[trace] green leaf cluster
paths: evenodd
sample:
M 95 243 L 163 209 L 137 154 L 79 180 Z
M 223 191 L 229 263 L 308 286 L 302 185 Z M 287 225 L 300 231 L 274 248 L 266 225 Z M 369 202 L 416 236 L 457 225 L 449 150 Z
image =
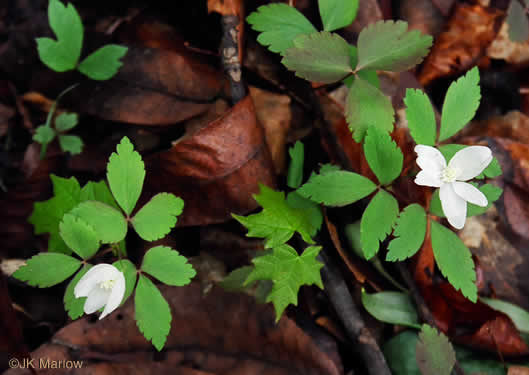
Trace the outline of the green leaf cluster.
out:
M 102 47 L 91 54 L 80 62 L 81 53 L 83 44 L 84 30 L 80 16 L 74 6 L 70 2 L 66 7 L 60 0 L 49 0 L 48 15 L 50 27 L 55 35 L 56 39 L 46 37 L 36 38 L 38 53 L 40 58 L 43 63 L 51 69 L 57 72 L 64 72 L 76 69 L 90 78 L 96 80 L 106 80 L 112 78 L 117 72 L 122 64 L 120 60 L 127 52 L 127 48 L 122 46 L 110 44 Z
M 390 99 L 379 90 L 376 70 L 383 70 L 399 72 L 409 69 L 421 62 L 428 52 L 433 38 L 421 34 L 417 31 L 407 31 L 408 26 L 406 22 L 381 21 L 370 25 L 362 30 L 359 36 L 357 48 L 332 31 L 348 25 L 355 19 L 359 1 L 319 0 L 319 8 L 324 30 L 319 31 L 296 9 L 285 4 L 273 4 L 262 6 L 247 18 L 254 30 L 259 31 L 258 41 L 262 44 L 268 46 L 271 51 L 280 53 L 283 57 L 282 63 L 298 76 L 307 80 L 324 83 L 331 83 L 344 80 L 350 88 L 346 105 L 346 118 L 355 140 L 359 142 L 363 140 L 369 127 L 375 127 L 384 132 L 389 132 L 393 129 L 394 111 Z

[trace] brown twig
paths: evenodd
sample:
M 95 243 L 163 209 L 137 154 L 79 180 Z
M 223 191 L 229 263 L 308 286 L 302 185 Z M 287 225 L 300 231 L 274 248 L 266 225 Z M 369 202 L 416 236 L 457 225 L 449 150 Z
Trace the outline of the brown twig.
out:
M 220 53 L 224 70 L 230 83 L 232 104 L 235 104 L 244 98 L 247 94 L 247 89 L 242 79 L 242 72 L 239 49 L 239 32 L 238 28 L 240 21 L 239 17 L 236 15 L 223 15 L 221 20 L 223 35 L 220 47 Z
M 340 271 L 328 254 L 322 249 L 318 258 L 324 265 L 321 271 L 325 292 L 329 299 L 335 311 L 342 323 L 349 338 L 353 343 L 355 349 L 363 359 L 370 375 L 392 375 L 384 356 L 377 342 L 365 324 L 364 320 L 349 291 L 344 279 L 341 276 Z

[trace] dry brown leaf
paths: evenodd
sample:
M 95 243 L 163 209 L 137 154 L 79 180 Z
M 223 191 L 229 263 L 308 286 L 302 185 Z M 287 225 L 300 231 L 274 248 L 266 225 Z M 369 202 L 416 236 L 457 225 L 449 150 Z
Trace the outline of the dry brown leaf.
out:
M 178 221 L 178 225 L 202 225 L 226 221 L 231 218 L 231 213 L 244 214 L 258 207 L 251 194 L 258 192 L 258 183 L 273 187 L 275 183 L 274 168 L 266 142 L 263 129 L 257 121 L 253 103 L 249 95 L 226 112 L 220 118 L 205 124 L 197 124 L 180 139 L 174 142 L 171 149 L 147 157 L 146 162 L 149 173 L 145 189 L 148 195 L 162 191 L 171 192 L 183 198 L 185 202 L 184 212 Z
M 426 85 L 438 78 L 459 74 L 472 67 L 483 54 L 488 46 L 497 35 L 497 23 L 503 18 L 503 12 L 493 8 L 479 5 L 457 4 L 445 28 L 446 30 L 439 35 L 435 42 L 431 52 L 425 60 L 423 67 L 419 75 L 419 80 L 422 85 Z
M 487 49 L 487 54 L 490 58 L 497 59 L 502 59 L 512 64 L 523 64 L 529 61 L 529 40 L 523 43 L 519 43 L 511 41 L 508 34 L 508 27 L 507 23 L 504 23 L 501 28 L 498 34 Z
M 139 332 L 134 319 L 134 305 L 131 299 L 124 306 L 103 320 L 94 322 L 89 318 L 83 318 L 68 325 L 59 331 L 48 344 L 42 346 L 33 353 L 33 358 L 49 358 L 53 360 L 83 360 L 83 369 L 74 371 L 68 369 L 53 370 L 53 374 L 166 374 L 216 374 L 245 375 L 262 373 L 280 375 L 305 374 L 324 375 L 338 375 L 343 373 L 335 343 L 327 336 L 316 341 L 298 328 L 292 320 L 284 317 L 276 324 L 273 309 L 267 305 L 258 305 L 253 298 L 240 294 L 228 293 L 215 286 L 207 295 L 203 296 L 199 282 L 183 287 L 159 287 L 171 307 L 173 318 L 170 332 L 163 353 L 157 356 L 154 349 Z M 22 370 L 9 370 L 6 375 L 30 373 Z

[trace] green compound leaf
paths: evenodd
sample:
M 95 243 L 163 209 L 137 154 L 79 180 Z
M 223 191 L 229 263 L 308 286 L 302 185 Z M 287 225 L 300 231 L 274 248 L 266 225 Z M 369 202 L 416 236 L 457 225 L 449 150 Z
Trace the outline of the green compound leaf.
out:
M 127 52 L 129 48 L 119 45 L 109 44 L 100 48 L 84 59 L 79 65 L 78 70 L 85 75 L 94 80 L 103 81 L 112 78 L 118 71 L 123 64 L 120 60 Z
M 363 253 L 366 259 L 372 258 L 379 251 L 379 242 L 383 241 L 391 232 L 394 224 L 398 217 L 399 209 L 397 200 L 390 194 L 381 189 L 370 202 L 362 216 L 360 228 L 360 239 Z
M 386 258 L 387 261 L 401 261 L 414 255 L 421 247 L 425 238 L 427 226 L 427 221 L 426 214 L 422 206 L 415 204 L 411 204 L 404 209 L 401 213 L 395 224 L 394 236 L 397 237 L 391 241 L 388 246 L 388 252 Z
M 529 333 L 529 312 L 511 303 L 496 299 L 492 299 L 488 298 L 480 297 L 480 301 L 486 304 L 492 308 L 498 311 L 505 313 L 513 322 L 518 330 L 524 333 Z
M 277 192 L 265 186 L 260 184 L 260 194 L 253 196 L 256 200 L 263 208 L 262 212 L 245 217 L 233 214 L 233 217 L 248 229 L 247 237 L 258 237 L 266 239 L 265 248 L 272 248 L 282 244 L 289 240 L 296 231 L 300 234 L 305 242 L 309 243 L 313 243 L 310 234 L 316 231 L 311 224 L 311 220 L 308 216 L 306 210 L 294 208 L 286 202 L 283 192 Z
M 356 77 L 357 76 L 366 81 L 378 89 L 380 89 L 380 81 L 377 74 L 376 70 L 365 69 L 365 70 L 358 71 L 356 75 L 352 75 L 343 80 L 344 84 L 349 88 L 352 86 Z M 350 45 L 349 47 L 350 49 L 351 67 L 356 67 L 358 59 L 358 55 L 356 46 Z
M 431 221 L 431 238 L 434 255 L 437 264 L 442 273 L 448 280 L 455 289 L 460 289 L 463 295 L 473 302 L 477 301 L 477 288 L 475 284 L 476 276 L 474 265 L 469 249 L 463 243 L 455 233 L 435 221 Z
M 378 320 L 386 323 L 406 326 L 414 328 L 420 328 L 420 322 L 414 305 L 410 298 L 407 294 L 399 292 L 382 292 L 369 294 L 362 290 L 362 295 L 361 297 L 364 308 L 374 317 Z
M 529 21 L 526 13 L 524 8 L 518 1 L 514 0 L 511 2 L 507 12 L 507 16 L 505 20 L 508 26 L 508 32 L 510 40 L 514 42 L 525 42 L 529 37 Z
M 81 138 L 77 136 L 71 135 L 59 135 L 58 137 L 60 146 L 62 151 L 67 152 L 68 152 L 73 155 L 75 155 L 81 153 L 84 144 Z
M 56 133 L 54 129 L 45 125 L 40 125 L 36 130 L 34 135 L 33 136 L 33 140 L 43 145 L 52 142 L 56 135 Z
M 86 301 L 87 297 L 75 298 L 74 291 L 75 287 L 80 280 L 93 265 L 85 264 L 81 269 L 74 277 L 70 282 L 67 287 L 63 299 L 64 305 L 69 317 L 73 320 L 77 319 L 83 315 L 84 311 L 84 305 Z
M 388 185 L 399 176 L 402 170 L 403 162 L 403 153 L 387 132 L 384 132 L 375 127 L 370 127 L 364 140 L 364 152 L 368 163 L 371 169 L 375 174 L 381 185 Z
M 304 147 L 303 142 L 297 141 L 293 147 L 289 148 L 289 153 L 291 160 L 288 170 L 287 181 L 287 185 L 291 188 L 295 189 L 301 186 L 303 178 L 304 156 Z
M 247 21 L 254 30 L 261 32 L 256 40 L 261 44 L 268 47 L 271 52 L 282 53 L 289 48 L 293 46 L 293 40 L 298 36 L 304 34 L 308 34 L 317 32 L 313 25 L 306 18 L 306 17 L 295 8 L 285 4 L 270 4 L 261 6 L 247 17 Z
M 40 253 L 27 260 L 25 265 L 19 268 L 12 276 L 17 279 L 28 283 L 29 285 L 43 288 L 52 286 L 60 283 L 69 277 L 80 267 L 81 263 L 80 261 L 67 255 L 56 253 Z
M 57 39 L 45 38 L 38 38 L 36 39 L 39 56 L 41 61 L 50 68 L 58 72 L 62 72 L 74 69 L 79 59 L 83 42 L 83 35 L 84 31 L 81 19 L 74 6 L 70 3 L 65 7 L 59 0 L 50 0 L 48 10 L 49 24 Z
M 81 203 L 71 210 L 70 214 L 80 218 L 91 226 L 95 231 L 99 240 L 103 243 L 117 243 L 124 239 L 127 232 L 127 223 L 121 212 L 114 208 L 101 202 L 93 201 L 87 201 Z
M 175 286 L 181 286 L 189 284 L 196 273 L 191 264 L 188 263 L 186 258 L 177 251 L 165 246 L 157 246 L 148 250 L 143 259 L 141 270 L 153 276 L 165 284 Z
M 381 131 L 390 132 L 393 130 L 394 112 L 390 99 L 374 86 L 358 76 L 354 81 L 349 91 L 346 104 L 345 113 L 346 119 L 355 141 L 361 143 L 369 127 L 378 127 Z
M 49 233 L 50 235 L 48 242 L 48 251 L 65 253 L 69 254 L 71 251 L 59 235 L 59 224 L 65 213 L 67 213 L 79 203 L 81 189 L 77 180 L 73 177 L 66 179 L 50 174 L 53 187 L 54 196 L 49 200 L 42 202 L 36 202 L 32 213 L 28 220 L 34 226 L 35 234 Z
M 443 105 L 439 141 L 443 141 L 452 136 L 462 129 L 474 116 L 479 106 L 481 97 L 479 82 L 480 80 L 479 71 L 476 66 L 463 76 L 451 84 L 447 91 Z
M 125 278 L 125 284 L 126 286 L 124 296 L 121 305 L 123 305 L 133 292 L 136 283 L 137 277 L 137 272 L 136 268 L 132 262 L 127 259 L 122 259 L 111 264 L 123 273 Z
M 123 137 L 117 148 L 117 152 L 112 153 L 107 166 L 107 178 L 112 192 L 117 202 L 127 215 L 130 215 L 136 204 L 141 193 L 145 176 L 145 172 L 144 163 L 139 153 L 135 151 L 131 142 L 127 137 Z
M 376 189 L 376 185 L 370 180 L 356 173 L 339 170 L 312 176 L 309 181 L 296 190 L 298 194 L 317 203 L 322 203 L 328 206 L 344 206 L 355 202 L 369 195 Z
M 320 14 L 325 31 L 333 31 L 342 28 L 351 24 L 357 15 L 359 0 L 349 0 L 345 1 L 341 0 L 319 0 L 318 2 Z
M 361 32 L 358 38 L 358 64 L 355 70 L 368 69 L 384 70 L 398 72 L 404 71 L 409 69 L 421 62 L 428 52 L 433 40 L 431 36 L 423 35 L 417 30 L 407 32 L 408 24 L 402 21 L 379 21 L 364 28 Z
M 254 270 L 254 266 L 243 266 L 236 269 L 231 272 L 226 276 L 225 276 L 223 280 L 218 283 L 224 289 L 228 291 L 235 292 L 242 292 L 252 285 L 244 286 L 244 284 L 250 274 Z
M 450 375 L 453 367 L 456 361 L 456 355 L 453 347 L 445 335 L 434 328 L 424 324 L 420 333 L 419 334 L 419 339 L 416 346 L 416 358 L 418 367 L 423 375 Z
M 305 210 L 306 214 L 307 215 L 313 229 L 314 230 L 309 234 L 314 237 L 319 230 L 323 222 L 323 217 L 320 206 L 316 203 L 302 196 L 295 191 L 292 191 L 287 196 L 287 203 L 292 207 L 296 209 Z
M 78 117 L 77 113 L 66 113 L 66 112 L 59 115 L 55 118 L 55 126 L 56 130 L 60 132 L 64 132 L 69 130 L 75 127 L 78 123 Z
M 322 247 L 318 246 L 310 246 L 300 255 L 289 245 L 284 244 L 275 248 L 268 254 L 254 258 L 252 261 L 255 267 L 246 280 L 244 285 L 248 285 L 258 280 L 272 280 L 273 287 L 266 301 L 273 303 L 276 313 L 276 321 L 278 321 L 286 307 L 290 304 L 297 305 L 297 297 L 299 289 L 302 285 L 310 285 L 314 284 L 323 289 L 323 284 L 321 279 L 320 270 L 324 265 L 315 259 Z
M 140 275 L 135 294 L 135 315 L 137 326 L 147 340 L 151 341 L 154 346 L 158 351 L 162 350 L 164 346 L 171 327 L 171 322 L 172 318 L 170 308 L 167 302 L 158 289 L 147 277 Z
M 294 46 L 286 50 L 283 57 L 282 62 L 289 70 L 295 71 L 296 76 L 312 81 L 326 83 L 333 83 L 341 80 L 352 72 L 349 49 L 349 45 L 343 38 L 336 34 L 323 31 L 323 32 L 301 35 L 294 39 Z
M 502 189 L 494 185 L 490 184 L 486 184 L 479 187 L 474 183 L 470 183 L 477 187 L 486 197 L 488 201 L 488 205 L 485 207 L 481 207 L 467 202 L 467 217 L 479 215 L 484 213 L 500 198 L 503 191 Z M 439 196 L 439 189 L 437 189 L 432 196 L 430 204 L 430 212 L 435 215 L 439 217 L 445 217 L 442 208 Z
M 72 250 L 83 259 L 87 259 L 93 256 L 98 250 L 100 245 L 98 237 L 93 227 L 80 218 L 70 214 L 65 214 L 62 221 L 59 225 L 60 235 L 71 250 Z
M 176 225 L 177 220 L 177 216 L 181 214 L 184 206 L 183 200 L 170 193 L 160 193 L 156 195 L 137 212 L 131 222 L 135 230 L 141 238 L 147 241 L 153 241 L 162 238 L 169 233 L 172 228 Z
M 116 202 L 109 189 L 106 181 L 102 180 L 98 182 L 91 181 L 86 184 L 81 190 L 80 195 L 80 200 L 81 202 L 89 200 L 93 200 L 101 202 L 113 207 L 119 210 L 119 207 Z
M 407 89 L 404 101 L 406 108 L 406 117 L 410 133 L 416 144 L 434 146 L 436 138 L 436 123 L 434 111 L 431 103 L 427 95 L 423 91 L 416 89 Z

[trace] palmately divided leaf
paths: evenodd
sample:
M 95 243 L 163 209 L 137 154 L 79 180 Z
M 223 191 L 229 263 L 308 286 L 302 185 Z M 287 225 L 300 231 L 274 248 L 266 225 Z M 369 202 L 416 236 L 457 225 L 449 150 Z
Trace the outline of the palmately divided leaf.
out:
M 418 367 L 423 375 L 450 375 L 453 367 L 456 361 L 456 354 L 451 344 L 443 333 L 439 332 L 434 328 L 424 324 L 420 333 L 419 334 L 419 339 L 416 346 L 416 358 Z
M 79 59 L 83 42 L 83 35 L 84 31 L 81 19 L 74 6 L 70 2 L 66 7 L 58 0 L 50 0 L 48 10 L 49 24 L 57 39 L 45 38 L 38 38 L 36 39 L 39 56 L 42 62 L 50 68 L 58 72 L 62 72 L 74 69 Z
M 287 196 L 287 203 L 292 207 L 298 209 L 305 210 L 306 213 L 313 229 L 314 230 L 309 234 L 314 237 L 321 227 L 323 221 L 323 217 L 320 205 L 302 196 L 295 191 L 291 191 Z
M 404 209 L 401 213 L 395 224 L 394 236 L 397 237 L 391 241 L 388 246 L 388 252 L 386 258 L 387 261 L 401 261 L 414 255 L 421 247 L 425 238 L 427 226 L 427 221 L 426 214 L 422 206 L 418 204 L 411 204 Z
M 529 37 L 529 21 L 526 14 L 525 10 L 522 6 L 518 0 L 511 1 L 507 12 L 507 16 L 505 20 L 508 26 L 509 39 L 515 42 L 525 42 Z
M 97 50 L 84 59 L 79 65 L 78 70 L 85 75 L 94 80 L 104 81 L 113 77 L 118 71 L 123 64 L 120 60 L 127 52 L 129 48 L 122 46 L 113 44 L 109 44 L 102 47 Z
M 377 88 L 360 77 L 356 77 L 349 91 L 346 103 L 345 114 L 347 122 L 356 142 L 362 141 L 369 127 L 376 127 L 382 131 L 389 132 L 393 131 L 394 114 L 394 110 L 390 99 Z
M 121 305 L 123 305 L 133 292 L 136 283 L 137 277 L 137 272 L 136 268 L 132 262 L 127 259 L 122 259 L 115 261 L 112 265 L 122 272 L 123 272 L 125 278 L 125 282 L 126 286 L 124 296 L 122 300 Z
M 175 286 L 181 286 L 189 284 L 196 273 L 192 265 L 188 263 L 187 259 L 181 255 L 177 251 L 165 246 L 157 246 L 148 250 L 143 259 L 142 263 L 141 270 L 153 276 L 165 284 Z
M 397 200 L 390 194 L 383 190 L 380 190 L 369 203 L 362 216 L 360 227 L 360 239 L 363 253 L 366 259 L 370 259 L 379 251 L 379 243 L 384 240 L 391 232 L 394 224 L 398 217 L 399 209 Z
M 98 237 L 93 227 L 80 218 L 71 214 L 65 214 L 59 226 L 60 234 L 63 239 L 70 249 L 72 250 L 83 259 L 87 259 L 93 256 L 98 250 L 100 245 Z
M 135 151 L 131 142 L 127 137 L 123 137 L 117 148 L 117 152 L 111 154 L 107 168 L 107 177 L 110 188 L 116 200 L 127 216 L 131 214 L 141 193 L 145 176 L 145 172 L 144 163 L 139 153 Z
M 55 126 L 56 130 L 60 132 L 64 132 L 69 130 L 75 127 L 78 123 L 78 117 L 77 113 L 68 113 L 64 112 L 66 113 L 62 113 L 55 118 Z
M 351 24 L 357 15 L 359 0 L 318 0 L 319 10 L 323 25 L 325 31 L 333 31 L 342 28 Z
M 62 254 L 49 252 L 36 255 L 26 261 L 26 264 L 13 273 L 13 277 L 21 281 L 27 282 L 29 285 L 43 288 L 52 286 L 60 283 L 72 275 L 81 265 L 80 261 L 70 256 Z
M 254 30 L 261 32 L 256 40 L 261 44 L 268 47 L 271 52 L 282 53 L 287 49 L 293 46 L 293 39 L 300 35 L 313 33 L 317 31 L 304 15 L 295 8 L 285 4 L 275 3 L 261 6 L 247 17 L 247 21 Z
M 33 140 L 43 145 L 47 144 L 51 142 L 52 142 L 56 135 L 56 132 L 50 127 L 45 125 L 41 125 L 35 130 L 35 134 L 33 136 Z
M 370 127 L 367 132 L 364 142 L 364 153 L 367 161 L 371 169 L 375 174 L 381 185 L 388 185 L 399 176 L 402 170 L 403 162 L 403 153 L 387 132 L 382 131 L 375 127 Z
M 370 314 L 378 320 L 387 323 L 407 326 L 414 328 L 418 328 L 420 327 L 418 315 L 411 299 L 409 295 L 399 292 L 382 292 L 370 294 L 362 290 L 361 300 L 364 307 Z
M 75 287 L 80 280 L 93 265 L 85 264 L 77 274 L 72 279 L 68 285 L 65 292 L 63 299 L 64 305 L 69 317 L 73 320 L 77 319 L 83 315 L 84 311 L 84 305 L 86 301 L 87 297 L 75 298 L 74 291 Z
M 434 255 L 437 264 L 442 273 L 448 280 L 455 289 L 460 289 L 463 295 L 473 302 L 477 301 L 477 288 L 475 284 L 476 276 L 474 265 L 471 254 L 469 250 L 455 233 L 435 221 L 431 221 L 431 238 Z
M 59 135 L 58 137 L 60 146 L 62 151 L 67 152 L 68 152 L 73 155 L 76 155 L 82 152 L 82 149 L 84 144 L 81 138 L 77 136 L 71 135 Z
M 247 237 L 258 237 L 266 239 L 265 248 L 272 248 L 284 243 L 290 239 L 296 231 L 300 234 L 305 242 L 309 243 L 313 243 L 310 234 L 314 232 L 309 216 L 306 210 L 294 208 L 286 202 L 283 192 L 277 192 L 265 186 L 260 184 L 260 194 L 253 196 L 263 209 L 260 213 L 250 215 L 246 217 L 233 214 L 231 215 L 248 229 Z
M 151 341 L 154 346 L 158 351 L 162 350 L 164 346 L 171 327 L 171 322 L 172 318 L 170 308 L 167 302 L 158 289 L 147 277 L 140 275 L 135 294 L 135 317 L 137 325 L 139 329 L 147 340 Z
M 431 103 L 427 95 L 423 91 L 416 89 L 407 89 L 404 101 L 406 108 L 406 118 L 410 132 L 410 133 L 416 144 L 419 144 L 432 146 L 435 144 L 436 136 L 436 125 L 435 114 Z
M 418 30 L 407 31 L 408 27 L 408 23 L 401 21 L 379 21 L 369 25 L 360 32 L 358 39 L 358 61 L 357 70 L 368 69 L 384 70 L 398 72 L 408 70 L 421 62 L 428 52 L 433 40 L 431 36 L 421 34 Z
M 169 233 L 172 228 L 176 225 L 177 220 L 177 216 L 181 214 L 184 206 L 183 200 L 170 193 L 158 193 L 138 211 L 131 221 L 134 228 L 140 237 L 147 241 L 154 241 L 162 238 Z
M 41 202 L 35 202 L 33 211 L 28 220 L 34 226 L 35 234 L 49 233 L 48 247 L 48 251 L 65 253 L 69 254 L 71 251 L 59 235 L 59 224 L 65 213 L 67 213 L 79 203 L 81 188 L 74 176 L 68 179 L 50 174 L 53 187 L 54 196 L 49 200 Z
M 98 182 L 90 181 L 81 189 L 80 196 L 80 202 L 91 200 L 98 201 L 104 203 L 117 209 L 119 208 L 107 185 L 106 181 L 102 180 Z
M 351 172 L 337 170 L 326 173 L 312 176 L 309 181 L 296 190 L 298 194 L 317 203 L 322 203 L 328 206 L 344 206 L 355 202 L 369 195 L 376 189 L 376 185 L 370 180 L 358 174 Z
M 441 125 L 439 139 L 441 142 L 452 136 L 461 130 L 474 116 L 479 106 L 481 97 L 479 82 L 480 81 L 479 70 L 475 67 L 450 85 L 446 94 L 442 110 Z
M 274 285 L 270 293 L 267 298 L 267 302 L 272 302 L 276 312 L 276 322 L 280 318 L 282 313 L 289 304 L 297 305 L 297 297 L 299 289 L 302 285 L 310 285 L 314 284 L 323 289 L 323 284 L 321 279 L 320 270 L 323 266 L 316 258 L 322 247 L 317 246 L 310 246 L 300 255 L 289 245 L 284 244 L 275 248 L 268 254 L 254 258 L 252 261 L 255 267 L 246 280 L 244 285 L 248 285 L 258 280 L 272 280 Z
M 296 76 L 312 81 L 326 83 L 331 83 L 339 81 L 352 73 L 349 45 L 344 39 L 337 34 L 323 31 L 321 32 L 297 36 L 293 41 L 294 46 L 284 51 L 282 62 L 289 70 L 295 71 Z
M 99 239 L 103 243 L 117 243 L 124 239 L 127 232 L 127 223 L 121 212 L 114 208 L 101 202 L 93 201 L 87 201 L 81 203 L 71 210 L 70 214 L 80 218 L 91 226 L 95 231 Z
M 288 170 L 287 179 L 287 185 L 291 188 L 295 189 L 299 187 L 302 183 L 303 179 L 304 155 L 304 147 L 303 142 L 297 141 L 293 147 L 289 148 L 289 154 L 291 159 Z

